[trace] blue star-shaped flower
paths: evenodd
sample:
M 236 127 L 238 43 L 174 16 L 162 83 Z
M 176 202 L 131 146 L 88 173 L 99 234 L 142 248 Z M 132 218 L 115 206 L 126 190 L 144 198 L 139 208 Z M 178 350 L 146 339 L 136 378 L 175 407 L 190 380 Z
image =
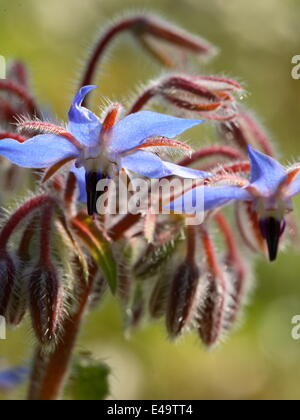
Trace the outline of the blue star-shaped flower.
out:
M 248 149 L 251 168 L 249 180 L 244 180 L 236 176 L 237 185 L 221 185 L 217 183 L 214 185 L 207 185 L 203 187 L 204 191 L 204 211 L 215 209 L 235 200 L 243 201 L 252 203 L 253 208 L 258 214 L 261 233 L 267 243 L 269 255 L 271 261 L 275 260 L 277 255 L 280 238 L 284 231 L 285 227 L 285 214 L 293 210 L 291 198 L 300 192 L 300 177 L 296 176 L 300 173 L 300 166 L 289 169 L 284 168 L 280 163 L 273 158 L 258 151 L 249 146 Z M 183 211 L 187 213 L 194 213 L 197 206 L 196 197 L 200 197 L 199 192 L 196 187 L 174 201 L 167 208 L 177 211 Z M 199 209 L 203 209 L 203 203 L 198 203 Z M 234 176 L 229 179 L 234 182 Z
M 160 178 L 173 175 L 185 178 L 197 178 L 209 175 L 207 173 L 179 166 L 162 160 L 155 154 L 145 150 L 146 147 L 168 145 L 179 146 L 180 142 L 171 139 L 188 129 L 201 123 L 201 120 L 179 118 L 149 111 L 143 111 L 132 114 L 109 127 L 104 126 L 94 113 L 82 106 L 85 96 L 97 86 L 84 86 L 75 97 L 69 112 L 69 120 L 66 132 L 58 133 L 54 132 L 35 136 L 23 143 L 20 143 L 13 139 L 5 139 L 0 141 L 0 154 L 19 166 L 33 168 L 49 168 L 51 174 L 66 162 L 75 160 L 73 171 L 80 181 L 84 175 L 86 183 L 86 192 L 81 188 L 81 198 L 87 198 L 89 214 L 93 214 L 95 210 L 97 197 L 96 190 L 97 183 L 100 179 L 108 177 L 117 170 L 124 169 L 129 170 L 150 178 Z M 150 141 L 146 141 L 157 136 L 164 140 Z

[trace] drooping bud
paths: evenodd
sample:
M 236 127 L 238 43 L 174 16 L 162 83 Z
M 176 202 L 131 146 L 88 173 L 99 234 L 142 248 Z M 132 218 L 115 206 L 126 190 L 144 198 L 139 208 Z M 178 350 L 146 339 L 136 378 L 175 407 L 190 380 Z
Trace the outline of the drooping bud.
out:
M 171 285 L 170 292 L 166 314 L 166 321 L 167 329 L 171 337 L 176 337 L 187 327 L 194 316 L 197 308 L 199 295 L 198 291 L 199 289 L 199 280 L 200 274 L 197 266 L 186 261 L 178 267 L 176 271 Z
M 227 328 L 228 317 L 230 316 L 231 293 L 231 289 L 223 267 L 219 263 L 213 242 L 209 234 L 205 228 L 201 227 L 201 239 L 203 244 L 203 248 L 206 256 L 206 263 L 208 271 L 206 276 L 207 288 L 206 296 L 199 307 L 199 315 L 200 315 L 198 327 L 199 334 L 204 344 L 208 347 L 213 347 L 219 342 Z
M 274 217 L 268 217 L 260 219 L 259 224 L 260 230 L 263 237 L 266 240 L 268 248 L 270 262 L 276 260 L 277 255 L 279 246 L 280 239 L 286 227 L 286 223 L 284 219 L 278 219 Z
M 0 256 L 0 316 L 6 316 L 6 312 L 8 307 L 9 302 L 16 273 L 15 266 L 13 260 L 9 254 L 5 251 L 1 251 Z
M 31 318 L 34 331 L 39 341 L 44 345 L 49 345 L 55 342 L 57 339 L 61 322 L 64 316 L 64 289 L 61 278 L 53 265 L 49 264 L 45 265 L 37 265 L 34 269 L 30 277 L 29 284 L 29 295 Z
M 207 296 L 200 308 L 200 312 L 199 329 L 198 327 L 199 334 L 204 344 L 208 347 L 216 345 L 221 338 L 225 328 L 225 320 L 227 307 L 226 306 L 226 295 L 223 288 L 219 287 L 219 280 L 216 276 L 209 274 L 207 279 L 208 283 Z

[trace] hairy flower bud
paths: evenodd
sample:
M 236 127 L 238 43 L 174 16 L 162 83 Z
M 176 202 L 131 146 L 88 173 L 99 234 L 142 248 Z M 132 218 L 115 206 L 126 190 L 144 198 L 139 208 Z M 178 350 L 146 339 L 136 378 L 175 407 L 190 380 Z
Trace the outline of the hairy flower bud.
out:
M 200 273 L 198 267 L 190 262 L 185 262 L 179 266 L 176 271 L 171 285 L 166 316 L 166 321 L 167 329 L 171 337 L 177 337 L 190 322 L 193 318 L 197 306 L 199 294 L 198 291 Z
M 209 347 L 213 347 L 219 342 L 227 328 L 227 322 L 230 311 L 230 296 L 227 287 L 228 285 L 224 276 L 219 277 L 214 274 L 210 273 L 207 278 L 208 282 L 208 286 L 206 298 L 200 307 L 200 317 L 198 330 L 201 338 L 204 344 Z
M 57 271 L 50 263 L 46 265 L 37 265 L 34 269 L 30 277 L 29 284 L 29 295 L 32 324 L 36 335 L 41 344 L 46 345 L 54 343 L 57 338 L 59 332 L 60 322 L 62 321 L 64 314 L 64 290 L 62 282 Z

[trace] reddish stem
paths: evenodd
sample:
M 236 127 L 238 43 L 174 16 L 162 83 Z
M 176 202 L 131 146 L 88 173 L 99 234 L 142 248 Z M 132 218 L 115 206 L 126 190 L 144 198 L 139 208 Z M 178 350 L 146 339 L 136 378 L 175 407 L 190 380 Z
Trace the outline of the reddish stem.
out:
M 141 110 L 157 93 L 158 88 L 156 87 L 151 87 L 143 92 L 138 97 L 130 109 L 128 113 L 129 114 L 135 113 Z
M 44 194 L 46 195 L 42 195 L 32 198 L 34 199 L 29 200 L 22 205 L 16 212 L 11 215 L 2 229 L 0 233 L 0 247 L 5 249 L 10 238 L 12 234 L 15 230 L 21 221 L 27 216 L 35 210 L 48 203 L 54 203 L 55 201 L 51 196 Z
M 234 281 L 233 283 L 234 291 L 231 293 L 235 303 L 232 308 L 232 312 L 230 316 L 230 319 L 232 323 L 236 320 L 238 314 L 246 291 L 246 268 L 244 263 L 240 255 L 236 240 L 229 224 L 223 214 L 220 212 L 215 215 L 215 219 L 224 237 L 228 252 L 227 260 L 226 262 L 233 271 Z
M 104 51 L 111 42 L 118 34 L 127 30 L 141 21 L 141 16 L 135 16 L 123 20 L 115 24 L 111 27 L 102 35 L 100 39 L 97 43 L 95 48 L 89 60 L 85 71 L 80 84 L 80 88 L 87 85 L 91 84 L 95 76 L 96 68 L 103 56 Z M 86 105 L 87 101 L 83 104 Z
M 182 166 L 186 166 L 194 163 L 199 160 L 218 155 L 226 157 L 232 159 L 238 159 L 240 160 L 244 158 L 244 154 L 241 152 L 233 148 L 228 146 L 217 145 L 213 145 L 200 149 L 193 153 L 191 157 L 188 156 L 182 159 L 178 164 Z
M 71 172 L 70 171 L 68 175 L 64 193 L 64 196 L 65 210 L 70 213 L 73 204 L 75 200 L 77 181 L 75 175 Z
M 36 115 L 38 118 L 42 118 L 42 116 L 38 109 L 38 108 L 32 96 L 28 93 L 27 89 L 23 86 L 15 82 L 5 79 L 7 80 L 0 80 L 0 90 L 3 90 L 13 94 L 17 96 L 22 100 L 24 101 L 27 106 L 29 111 L 32 115 Z
M 186 250 L 187 248 L 186 261 L 190 264 L 195 264 L 196 244 L 196 232 L 195 227 L 191 226 L 187 226 L 186 231 L 186 244 L 187 242 Z
M 224 288 L 226 288 L 226 286 L 224 280 L 222 271 L 220 268 L 219 264 L 215 250 L 214 245 L 207 231 L 204 227 L 200 226 L 200 235 L 205 253 L 206 257 L 207 264 L 209 269 L 214 275 L 215 277 L 219 278 L 222 282 Z
M 227 221 L 223 214 L 220 212 L 215 215 L 215 219 L 221 231 L 224 236 L 226 243 L 229 255 L 231 259 L 236 261 L 238 259 L 238 249 L 237 247 L 235 238 Z
M 23 136 L 16 133 L 11 132 L 7 131 L 1 131 L 0 134 L 0 140 L 4 139 L 9 138 L 16 140 L 21 143 L 25 142 L 26 141 L 26 137 Z

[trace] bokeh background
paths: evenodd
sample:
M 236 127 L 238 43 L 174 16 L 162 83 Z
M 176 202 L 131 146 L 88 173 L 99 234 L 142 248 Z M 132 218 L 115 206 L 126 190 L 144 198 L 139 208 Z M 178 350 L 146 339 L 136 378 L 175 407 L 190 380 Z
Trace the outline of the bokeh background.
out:
M 300 53 L 300 39 L 299 26 L 300 4 L 298 0 L 253 0 L 249 2 L 244 0 L 46 0 L 0 0 L 0 54 L 8 58 L 22 58 L 28 63 L 36 95 L 44 104 L 49 104 L 57 116 L 64 118 L 91 41 L 108 20 L 129 8 L 156 11 L 193 32 L 203 36 L 220 48 L 220 53 L 204 71 L 234 77 L 246 85 L 249 94 L 244 103 L 255 110 L 272 134 L 284 161 L 291 161 L 300 155 L 300 125 L 299 116 L 300 82 L 291 78 L 291 58 Z M 287 248 L 273 265 L 259 258 L 256 265 L 257 286 L 238 330 L 213 352 L 205 352 L 195 336 L 187 336 L 175 344 L 168 341 L 162 324 L 146 325 L 128 339 L 123 336 L 121 315 L 118 305 L 109 297 L 102 307 L 86 319 L 78 346 L 79 350 L 91 350 L 96 357 L 105 360 L 112 368 L 111 382 L 112 398 L 121 399 L 300 399 L 300 342 L 291 339 L 292 317 L 300 312 L 300 249 Z M 118 43 L 103 68 L 98 80 L 102 95 L 116 99 L 125 97 L 142 82 L 161 73 L 161 69 L 138 51 L 126 37 Z M 8 339 L 0 342 L 0 366 L 21 363 L 29 357 L 33 342 L 28 326 L 8 333 Z M 13 398 L 9 395 L 0 398 Z

